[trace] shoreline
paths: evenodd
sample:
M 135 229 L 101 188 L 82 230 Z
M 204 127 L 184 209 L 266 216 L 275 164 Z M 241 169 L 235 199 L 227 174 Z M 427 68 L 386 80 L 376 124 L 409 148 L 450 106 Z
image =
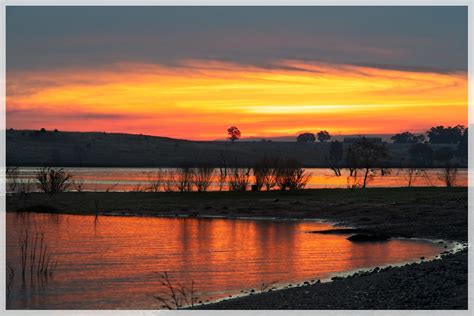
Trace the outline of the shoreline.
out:
M 441 256 L 420 261 L 406 262 L 354 270 L 334 274 L 330 277 L 313 282 L 307 280 L 291 287 L 285 286 L 263 292 L 246 293 L 242 295 L 223 299 L 186 308 L 187 309 L 220 310 L 226 309 L 235 310 L 244 310 L 261 309 L 265 310 L 294 309 L 309 309 L 313 310 L 324 309 L 342 310 L 353 309 L 396 309 L 401 310 L 418 309 L 467 310 L 467 247 L 454 252 L 450 252 Z M 336 295 L 341 292 L 326 289 L 333 287 L 340 287 L 340 283 L 345 283 L 342 291 L 349 291 L 355 284 L 367 288 L 373 288 L 366 279 L 373 277 L 385 278 L 388 273 L 396 275 L 399 280 L 404 274 L 409 274 L 421 270 L 426 270 L 431 263 L 431 271 L 438 269 L 441 265 L 449 268 L 453 261 L 456 266 L 464 263 L 463 270 L 465 280 L 458 281 L 460 277 L 455 276 L 457 286 L 465 284 L 465 289 L 459 289 L 460 295 L 455 295 L 458 302 L 439 305 L 439 302 L 443 303 L 443 298 L 451 297 L 448 292 L 434 298 L 440 300 L 437 305 L 408 304 L 404 305 L 398 302 L 394 305 L 386 306 L 383 301 L 375 302 L 368 306 L 353 303 L 348 305 L 340 299 L 336 305 L 311 304 L 311 300 L 306 297 L 302 298 L 305 302 L 293 304 L 278 304 L 282 297 L 295 298 L 301 299 L 300 293 L 308 294 L 313 290 L 321 290 L 318 292 L 325 292 L 320 298 L 326 299 Z M 403 292 L 398 292 L 399 295 L 409 294 L 412 290 L 407 287 Z M 419 293 L 410 295 L 417 297 Z M 424 291 L 425 298 L 428 292 Z
M 315 277 L 297 282 L 289 282 L 283 283 L 266 291 L 259 291 L 251 292 L 251 290 L 244 289 L 239 294 L 224 298 L 218 299 L 213 301 L 200 304 L 196 304 L 192 307 L 188 306 L 184 309 L 207 309 L 207 307 L 211 307 L 215 304 L 223 302 L 229 302 L 237 299 L 271 292 L 284 291 L 291 288 L 304 288 L 311 285 L 320 284 L 325 284 L 333 282 L 337 280 L 354 278 L 359 275 L 383 272 L 384 269 L 399 268 L 410 265 L 421 264 L 438 260 L 442 260 L 449 255 L 454 255 L 468 249 L 467 244 L 464 244 L 457 241 L 433 240 L 424 238 L 393 238 L 399 240 L 420 240 L 435 243 L 442 242 L 448 245 L 448 248 L 441 252 L 433 256 L 423 259 L 419 259 L 412 261 L 406 261 L 395 263 L 389 263 L 382 265 L 378 265 L 361 268 L 338 272 L 331 273 L 328 277 L 319 279 Z

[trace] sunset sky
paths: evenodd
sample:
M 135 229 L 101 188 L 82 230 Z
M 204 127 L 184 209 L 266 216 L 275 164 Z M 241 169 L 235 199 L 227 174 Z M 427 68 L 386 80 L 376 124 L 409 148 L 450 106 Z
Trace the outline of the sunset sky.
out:
M 244 137 L 265 137 L 295 135 L 300 132 L 326 130 L 333 134 L 392 133 L 408 130 L 416 132 L 423 131 L 434 125 L 467 124 L 467 8 L 461 7 L 167 7 L 7 7 L 7 128 L 23 129 L 56 128 L 60 130 L 121 132 L 204 140 L 224 138 L 227 127 L 234 124 L 240 128 Z

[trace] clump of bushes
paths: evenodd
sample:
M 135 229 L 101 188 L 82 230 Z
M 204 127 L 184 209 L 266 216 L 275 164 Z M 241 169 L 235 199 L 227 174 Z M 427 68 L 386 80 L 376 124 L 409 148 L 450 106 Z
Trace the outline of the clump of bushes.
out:
M 37 170 L 35 176 L 37 183 L 38 188 L 43 192 L 48 194 L 51 196 L 56 193 L 67 191 L 73 183 L 73 176 L 67 172 L 62 168 L 56 169 L 58 168 L 44 167 Z
M 275 180 L 277 188 L 281 190 L 299 190 L 304 188 L 309 180 L 310 176 L 301 166 L 299 162 L 293 159 L 289 159 L 281 162 L 277 165 L 275 176 Z
M 229 179 L 228 182 L 229 191 L 246 191 L 248 186 L 250 182 L 250 168 L 248 169 L 239 168 L 235 167 L 236 168 L 230 168 L 230 172 L 228 176 Z
M 275 187 L 276 183 L 276 167 L 277 161 L 271 159 L 266 157 L 256 162 L 253 167 L 253 172 L 255 184 L 258 191 L 262 190 L 264 187 L 267 192 L 268 191 Z
M 212 182 L 213 177 L 215 169 L 216 168 L 214 168 L 207 164 L 201 164 L 196 168 L 194 169 L 192 181 L 198 192 L 203 192 L 207 191 Z
M 253 173 L 256 186 L 259 191 L 264 188 L 268 191 L 274 188 L 281 190 L 299 190 L 304 188 L 309 180 L 311 175 L 305 171 L 305 170 L 297 160 L 291 159 L 282 160 L 274 159 L 270 159 L 266 157 L 255 163 L 253 169 Z

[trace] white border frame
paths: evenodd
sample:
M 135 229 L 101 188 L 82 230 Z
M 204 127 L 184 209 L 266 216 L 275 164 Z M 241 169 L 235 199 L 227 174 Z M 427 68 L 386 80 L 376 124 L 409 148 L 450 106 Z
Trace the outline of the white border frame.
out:
M 73 310 L 68 311 L 56 310 L 5 310 L 6 306 L 4 291 L 6 284 L 5 276 L 6 266 L 6 211 L 5 181 L 6 145 L 6 106 L 5 102 L 6 70 L 6 6 L 49 5 L 67 6 L 78 5 L 102 6 L 119 5 L 127 6 L 160 5 L 166 6 L 179 5 L 210 6 L 214 5 L 225 6 L 235 5 L 246 6 L 268 5 L 289 6 L 303 5 L 352 6 L 468 6 L 468 125 L 474 127 L 474 110 L 472 103 L 474 96 L 473 70 L 472 65 L 473 58 L 472 40 L 474 32 L 472 21 L 474 17 L 473 0 L 378 0 L 364 0 L 360 1 L 352 0 L 272 0 L 267 1 L 257 0 L 206 0 L 202 1 L 194 0 L 167 0 L 163 1 L 143 0 L 134 1 L 114 0 L 57 1 L 51 0 L 5 0 L 0 5 L 0 22 L 2 26 L 0 34 L 2 45 L 0 51 L 0 65 L 1 81 L 0 94 L 1 98 L 0 119 L 0 167 L 2 171 L 0 185 L 0 247 L 1 254 L 0 259 L 0 311 L 6 315 L 68 315 L 155 315 L 167 313 L 183 314 L 188 313 L 195 315 L 219 315 L 222 311 L 153 311 L 121 310 L 117 311 Z M 286 315 L 309 315 L 317 313 L 328 315 L 392 315 L 402 314 L 407 315 L 472 315 L 474 302 L 474 253 L 469 249 L 468 256 L 469 263 L 468 284 L 468 291 L 469 309 L 465 311 L 432 311 L 428 310 L 412 311 L 368 311 L 336 310 L 326 311 L 321 310 L 308 311 L 226 311 L 225 314 L 238 315 L 255 315 L 259 314 Z M 474 178 L 470 167 L 474 161 L 474 131 L 469 127 L 468 165 L 468 244 L 470 249 L 474 241 L 474 219 L 471 214 L 474 201 Z

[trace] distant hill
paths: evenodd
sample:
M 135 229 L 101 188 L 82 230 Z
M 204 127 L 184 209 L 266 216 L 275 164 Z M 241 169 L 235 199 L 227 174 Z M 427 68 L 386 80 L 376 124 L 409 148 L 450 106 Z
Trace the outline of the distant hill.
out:
M 206 162 L 218 167 L 224 159 L 228 165 L 250 166 L 256 161 L 264 156 L 283 159 L 290 158 L 298 160 L 306 167 L 328 167 L 327 158 L 329 147 L 329 143 L 302 143 L 278 141 L 238 141 L 233 144 L 228 141 L 192 141 L 161 137 L 115 133 L 91 132 L 66 132 L 19 130 L 6 130 L 6 161 L 8 166 L 40 166 L 129 167 L 175 167 L 186 161 L 193 164 Z M 390 159 L 384 162 L 384 166 L 406 166 L 409 145 L 387 143 Z M 433 149 L 447 145 L 436 145 Z

